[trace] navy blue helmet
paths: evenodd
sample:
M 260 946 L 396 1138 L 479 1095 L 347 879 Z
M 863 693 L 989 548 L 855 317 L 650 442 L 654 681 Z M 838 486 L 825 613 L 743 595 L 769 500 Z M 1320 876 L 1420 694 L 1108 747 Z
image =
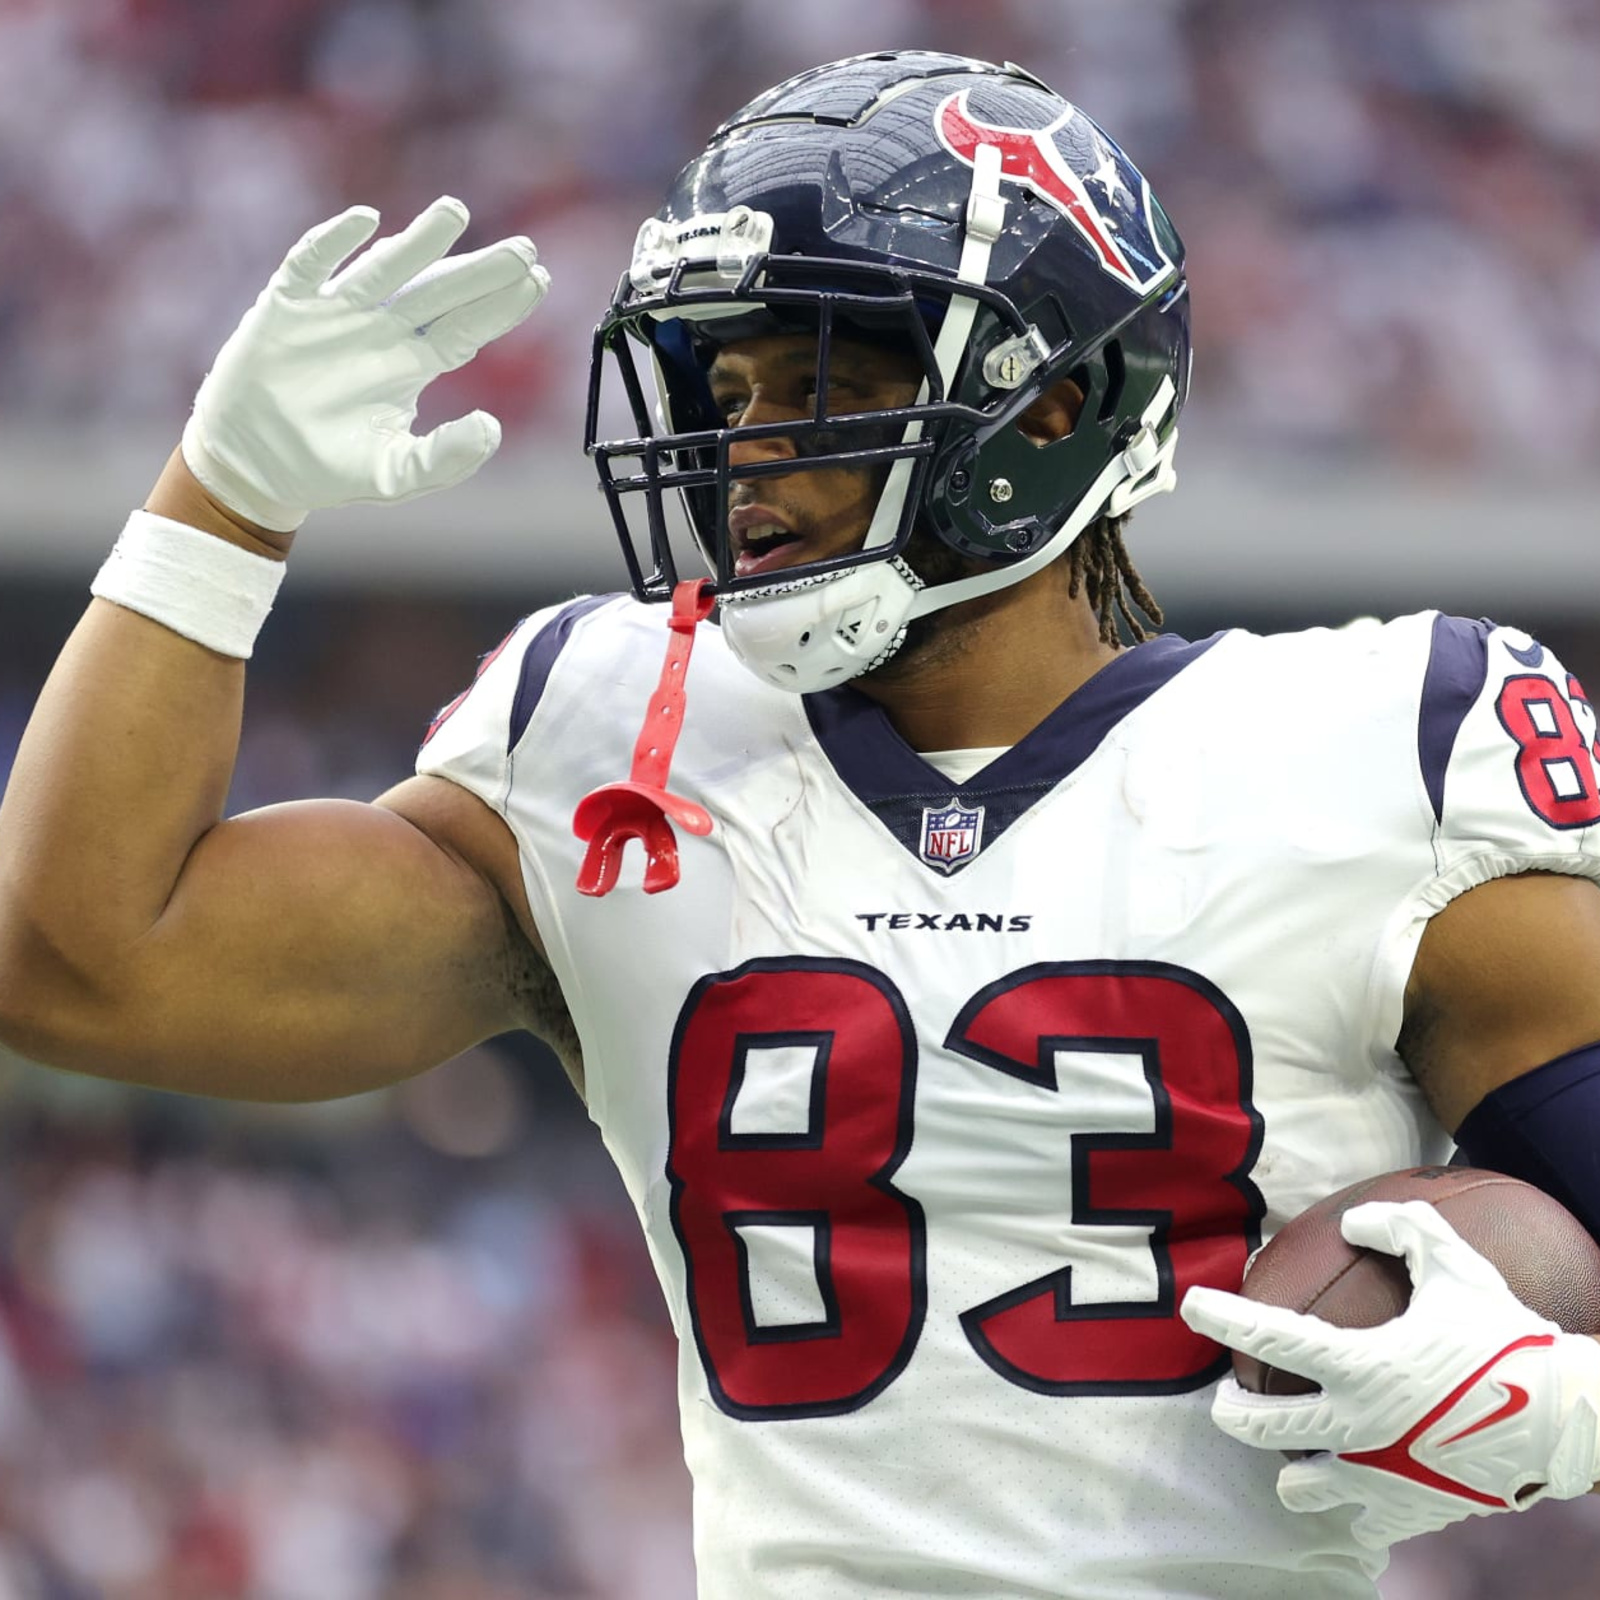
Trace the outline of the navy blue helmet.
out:
M 669 531 L 676 497 L 713 572 L 728 642 L 766 679 L 797 690 L 817 689 L 879 664 L 897 647 L 909 618 L 1022 578 L 1056 557 L 1094 520 L 1172 486 L 1171 456 L 1191 366 L 1183 245 L 1141 173 L 1091 119 L 1023 69 L 937 53 L 902 51 L 855 57 L 801 74 L 763 93 L 721 125 L 639 233 L 633 261 L 596 332 L 586 439 L 613 511 L 636 594 L 666 599 L 678 578 Z M 727 525 L 729 493 L 745 478 L 833 465 L 872 466 L 885 483 L 863 548 L 755 577 L 739 577 Z M 817 337 L 816 409 L 811 417 L 732 430 L 712 400 L 705 373 L 722 344 L 766 332 L 804 332 Z M 887 342 L 915 356 L 922 390 L 911 405 L 843 416 L 825 412 L 830 344 L 836 337 Z M 1042 445 L 1017 426 L 1028 406 L 1066 378 L 1084 395 L 1071 433 Z M 917 529 L 964 555 L 970 576 L 927 585 L 902 558 Z M 621 379 L 636 428 L 633 438 L 599 439 L 602 385 Z M 767 431 L 793 441 L 793 460 L 730 460 L 730 442 Z

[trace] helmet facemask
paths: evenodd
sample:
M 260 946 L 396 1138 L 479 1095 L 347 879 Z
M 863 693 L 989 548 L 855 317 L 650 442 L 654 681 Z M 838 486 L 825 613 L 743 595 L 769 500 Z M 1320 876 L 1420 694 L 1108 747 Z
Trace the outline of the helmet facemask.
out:
M 703 278 L 712 263 L 688 259 L 677 262 L 655 294 L 613 311 L 596 333 L 588 439 L 641 599 L 664 599 L 678 576 L 678 554 L 670 534 L 675 500 L 683 526 L 713 573 L 719 598 L 774 588 L 775 579 L 737 575 L 726 513 L 736 485 L 752 480 L 834 468 L 873 471 L 897 490 L 893 515 L 876 517 L 861 549 L 784 569 L 780 582 L 790 584 L 902 554 L 926 491 L 929 468 L 952 422 L 969 429 L 984 421 L 982 411 L 948 400 L 933 344 L 954 287 L 944 277 L 830 260 L 760 255 L 746 264 L 738 280 L 719 290 L 680 286 Z M 783 333 L 797 333 L 817 341 L 811 416 L 729 427 L 712 398 L 706 375 L 719 349 L 738 340 Z M 887 345 L 904 354 L 921 380 L 917 397 L 902 407 L 829 412 L 836 341 Z M 603 442 L 596 439 L 603 369 L 619 374 L 635 427 L 635 437 Z M 792 458 L 734 463 L 732 446 L 781 437 L 792 445 Z M 995 320 L 1013 323 L 1012 309 L 996 296 Z M 641 355 L 649 362 L 653 384 L 641 375 Z

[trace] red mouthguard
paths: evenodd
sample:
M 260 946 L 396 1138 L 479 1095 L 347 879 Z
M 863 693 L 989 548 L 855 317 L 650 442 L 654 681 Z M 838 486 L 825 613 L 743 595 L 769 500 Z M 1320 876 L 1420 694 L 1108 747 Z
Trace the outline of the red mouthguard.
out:
M 647 852 L 643 889 L 652 894 L 675 886 L 680 878 L 678 847 L 669 818 L 700 837 L 710 833 L 713 821 L 705 808 L 671 793 L 665 788 L 685 709 L 685 680 L 697 625 L 709 615 L 715 603 L 709 578 L 681 581 L 673 591 L 669 641 L 662 672 L 634 750 L 629 780 L 597 788 L 580 802 L 573 816 L 573 833 L 589 844 L 576 881 L 580 893 L 602 897 L 616 886 L 627 840 L 639 838 Z

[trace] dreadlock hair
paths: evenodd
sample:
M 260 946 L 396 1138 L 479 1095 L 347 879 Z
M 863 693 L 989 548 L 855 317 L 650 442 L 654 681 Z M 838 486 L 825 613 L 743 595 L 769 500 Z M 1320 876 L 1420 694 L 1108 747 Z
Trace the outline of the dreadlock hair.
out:
M 1136 645 L 1150 639 L 1163 623 L 1165 615 L 1135 568 L 1124 543 L 1124 529 L 1130 513 L 1103 515 L 1072 543 L 1069 553 L 1069 598 L 1085 593 L 1098 618 L 1100 642 L 1120 645 L 1123 627 Z M 1135 608 L 1152 627 L 1147 628 L 1135 614 Z

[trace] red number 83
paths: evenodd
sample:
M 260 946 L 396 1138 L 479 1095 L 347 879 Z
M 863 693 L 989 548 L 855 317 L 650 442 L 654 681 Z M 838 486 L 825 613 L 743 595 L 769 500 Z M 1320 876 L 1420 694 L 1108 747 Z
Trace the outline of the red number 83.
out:
M 1520 787 L 1529 807 L 1546 822 L 1557 829 L 1586 828 L 1600 820 L 1600 792 L 1593 763 L 1594 715 L 1578 679 L 1568 675 L 1566 697 L 1548 677 L 1530 674 L 1511 677 L 1504 682 L 1495 705 L 1499 719 L 1518 747 L 1516 769 Z M 1587 731 L 1579 726 L 1578 707 L 1589 725 Z
M 894 1183 L 915 1137 L 916 1038 L 904 1000 L 885 974 L 858 962 L 796 958 L 756 961 L 700 981 L 686 1000 L 673 1038 L 669 1074 L 671 1218 L 684 1258 L 691 1322 L 712 1395 L 725 1413 L 750 1419 L 841 1414 L 867 1404 L 907 1367 L 925 1323 L 929 1221 L 920 1202 Z M 1176 1316 L 1184 1291 L 1198 1282 L 1235 1286 L 1258 1239 L 1263 1202 L 1249 1175 L 1261 1143 L 1261 1121 L 1250 1100 L 1250 1049 L 1242 1017 L 1218 989 L 1191 971 L 1159 963 L 1076 962 L 1031 965 L 983 988 L 958 1013 L 943 1046 L 978 1070 L 1000 1072 L 1053 1096 L 1075 1050 L 1127 1062 L 1128 1082 L 1143 1086 L 1153 1112 L 1139 1131 L 1070 1134 L 1072 1226 L 1145 1229 L 1154 1267 L 1154 1297 L 1115 1303 L 1075 1300 L 1069 1264 L 966 1310 L 959 1320 L 976 1356 L 1007 1381 L 1048 1394 L 1182 1392 L 1211 1382 L 1228 1358 Z

